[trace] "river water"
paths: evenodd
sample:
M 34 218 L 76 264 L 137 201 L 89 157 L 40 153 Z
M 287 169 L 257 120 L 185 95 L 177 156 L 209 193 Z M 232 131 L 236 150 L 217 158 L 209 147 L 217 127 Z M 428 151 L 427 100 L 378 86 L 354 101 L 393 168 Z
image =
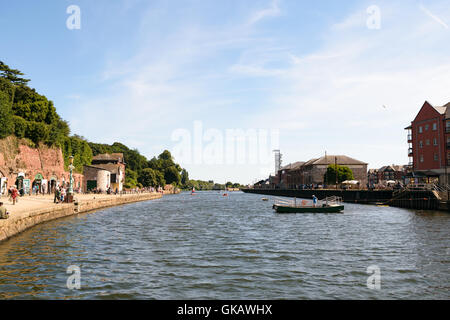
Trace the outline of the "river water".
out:
M 62 219 L 39 225 L 0 244 L 0 298 L 17 299 L 254 299 L 450 299 L 450 214 L 438 212 L 423 212 L 394 208 L 345 204 L 345 214 L 313 214 L 281 215 L 274 213 L 271 207 L 273 201 L 263 202 L 260 195 L 232 193 L 227 198 L 216 192 L 201 192 L 194 196 L 187 193 L 171 196 L 158 200 L 127 205 Z M 79 266 L 81 290 L 67 289 L 68 266 Z M 369 267 L 380 272 L 380 290 L 367 285 L 368 277 L 372 285 L 376 274 L 366 272 Z

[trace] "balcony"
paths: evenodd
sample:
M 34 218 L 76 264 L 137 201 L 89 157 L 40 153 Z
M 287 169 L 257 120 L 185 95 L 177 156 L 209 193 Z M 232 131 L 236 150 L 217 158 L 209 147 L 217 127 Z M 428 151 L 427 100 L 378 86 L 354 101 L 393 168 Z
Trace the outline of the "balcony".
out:
M 407 138 L 409 143 L 412 142 L 412 134 L 408 134 Z
M 447 142 L 446 145 L 447 149 L 450 149 L 450 142 Z
M 450 127 L 446 127 L 445 129 L 445 133 L 450 133 Z
M 408 150 L 408 157 L 412 157 L 413 155 L 413 150 L 414 149 L 410 148 Z

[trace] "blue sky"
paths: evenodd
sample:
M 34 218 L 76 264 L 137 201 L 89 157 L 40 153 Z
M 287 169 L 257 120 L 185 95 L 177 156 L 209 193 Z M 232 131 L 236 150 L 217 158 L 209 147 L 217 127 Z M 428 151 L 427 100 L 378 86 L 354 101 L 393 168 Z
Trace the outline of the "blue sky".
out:
M 167 149 L 174 151 L 181 142 L 173 140 L 173 133 L 180 128 L 194 134 L 194 121 L 201 121 L 203 128 L 225 136 L 226 129 L 259 129 L 277 131 L 285 164 L 329 154 L 344 154 L 368 162 L 372 169 L 388 164 L 407 164 L 406 128 L 426 99 L 434 105 L 443 105 L 450 101 L 450 8 L 445 1 L 329 1 L 314 2 L 293 0 L 208 0 L 42 1 L 0 1 L 1 61 L 21 70 L 32 80 L 31 85 L 54 101 L 59 113 L 70 122 L 73 133 L 82 135 L 91 141 L 106 143 L 119 141 L 137 149 L 149 158 Z M 263 163 L 194 163 L 182 158 L 177 160 L 189 170 L 191 178 L 238 181 L 245 184 L 273 173 L 273 156 L 267 151 Z M 69 30 L 66 26 L 68 5 L 79 5 L 81 12 L 81 30 Z M 380 11 L 380 29 L 369 29 L 366 21 L 372 16 L 366 10 L 374 4 Z

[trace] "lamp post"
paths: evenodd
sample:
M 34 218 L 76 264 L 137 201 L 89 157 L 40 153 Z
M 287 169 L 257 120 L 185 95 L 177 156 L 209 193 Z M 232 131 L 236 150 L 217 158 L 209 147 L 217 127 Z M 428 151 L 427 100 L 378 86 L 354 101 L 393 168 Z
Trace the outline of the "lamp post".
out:
M 73 195 L 73 169 L 75 168 L 73 164 L 74 158 L 75 157 L 71 156 L 69 157 L 70 161 L 69 169 L 70 175 L 70 180 L 68 193 L 69 195 Z

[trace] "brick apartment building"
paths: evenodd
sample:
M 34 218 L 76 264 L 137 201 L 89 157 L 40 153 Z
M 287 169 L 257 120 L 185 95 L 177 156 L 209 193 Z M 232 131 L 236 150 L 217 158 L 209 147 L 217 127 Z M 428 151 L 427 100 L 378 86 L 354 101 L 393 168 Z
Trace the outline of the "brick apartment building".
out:
M 407 128 L 404 129 L 408 131 L 408 142 L 409 146 L 408 153 L 410 160 L 409 164 L 412 168 L 411 183 L 438 183 L 442 185 L 450 184 L 450 180 L 448 179 L 447 168 L 450 162 L 450 102 L 444 106 L 436 107 L 426 101 L 415 118 Z

